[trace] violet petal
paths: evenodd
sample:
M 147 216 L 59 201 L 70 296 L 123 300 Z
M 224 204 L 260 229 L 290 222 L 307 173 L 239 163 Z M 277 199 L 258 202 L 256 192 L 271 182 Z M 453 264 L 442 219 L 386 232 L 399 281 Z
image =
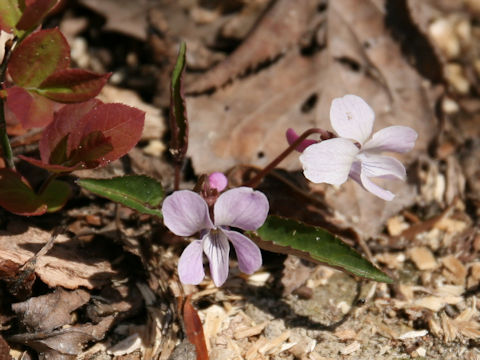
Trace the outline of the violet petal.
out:
M 216 226 L 231 226 L 240 228 L 244 230 L 255 230 L 263 224 L 268 214 L 269 206 L 268 200 L 264 194 L 249 187 L 239 187 L 227 191 L 219 196 L 214 206 L 214 221 Z
M 359 150 L 349 139 L 338 138 L 326 140 L 319 143 L 312 145 L 305 149 L 300 158 L 303 165 L 304 174 L 307 179 L 315 183 L 326 183 L 339 185 L 345 182 L 348 177 L 352 163 Z
M 379 155 L 368 153 L 361 152 L 361 153 L 357 155 L 357 159 L 361 161 L 362 167 L 362 173 L 365 173 L 365 176 L 370 177 L 396 177 L 397 179 L 404 180 L 406 179 L 406 172 L 404 167 L 402 163 L 398 160 L 394 158 L 389 156 Z
M 203 249 L 210 262 L 210 274 L 213 281 L 218 288 L 224 283 L 228 276 L 229 266 L 229 251 L 230 247 L 226 235 L 220 229 L 208 232 L 203 239 Z
M 190 236 L 199 231 L 205 229 L 209 229 L 214 228 L 209 216 L 208 207 L 204 199 L 195 192 L 187 190 L 180 190 L 182 191 L 177 191 L 166 197 L 163 203 L 162 209 L 165 226 L 173 233 L 180 236 Z
M 261 252 L 257 245 L 254 242 L 244 235 L 236 231 L 228 230 L 222 228 L 222 230 L 226 235 L 233 245 L 237 256 L 238 264 L 240 271 L 247 274 L 251 274 L 258 270 L 262 264 Z
M 390 201 L 395 197 L 395 195 L 389 191 L 382 188 L 374 183 L 368 178 L 364 172 L 362 172 L 361 175 L 361 181 L 363 186 L 366 190 L 379 197 L 383 199 L 383 200 Z
M 344 97 L 333 99 L 330 110 L 330 121 L 333 128 L 339 136 L 348 139 L 353 139 L 362 144 L 369 138 L 372 132 L 375 115 L 373 110 L 361 97 L 354 95 L 345 95 Z
M 380 130 L 373 134 L 372 139 L 366 142 L 362 148 L 362 151 L 377 152 L 388 151 L 393 152 L 404 153 L 410 151 L 413 147 L 418 136 L 415 130 L 406 126 L 391 126 Z
M 179 277 L 181 282 L 187 284 L 192 284 L 196 285 L 202 281 L 205 275 L 203 267 L 203 246 L 201 240 L 195 240 L 188 245 L 184 250 L 180 257 L 178 265 L 178 269 Z

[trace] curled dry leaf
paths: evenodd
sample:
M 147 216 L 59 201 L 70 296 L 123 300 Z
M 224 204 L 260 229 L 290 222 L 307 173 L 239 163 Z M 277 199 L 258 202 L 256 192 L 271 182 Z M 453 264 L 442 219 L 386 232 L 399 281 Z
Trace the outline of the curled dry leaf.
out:
M 89 301 L 90 297 L 89 293 L 84 290 L 80 289 L 73 291 L 66 291 L 60 288 L 55 291 L 46 295 L 31 298 L 23 302 L 12 304 L 12 310 L 21 317 L 22 322 L 30 331 L 39 331 L 48 332 L 72 322 L 71 312 Z
M 49 359 L 75 359 L 78 354 L 83 350 L 83 345 L 94 340 L 98 341 L 102 339 L 113 323 L 115 318 L 113 315 L 105 318 L 97 324 L 87 324 L 77 325 L 49 332 L 18 334 L 8 338 L 11 342 L 22 343 L 34 349 L 39 352 L 40 358 Z

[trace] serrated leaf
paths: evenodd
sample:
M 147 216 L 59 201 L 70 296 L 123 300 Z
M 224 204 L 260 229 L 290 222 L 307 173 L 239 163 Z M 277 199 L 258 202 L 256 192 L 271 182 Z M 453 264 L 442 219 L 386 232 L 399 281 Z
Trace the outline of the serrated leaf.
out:
M 41 83 L 36 91 L 40 94 L 49 98 L 55 101 L 66 103 L 86 101 L 96 96 L 101 90 L 107 81 L 111 74 L 99 74 L 81 69 L 65 69 L 56 72 L 50 76 Z
M 313 262 L 324 264 L 352 274 L 361 277 L 382 282 L 391 283 L 393 280 L 377 268 L 353 249 L 332 234 L 321 228 L 309 225 L 295 220 L 287 219 L 275 216 L 269 216 L 263 226 L 259 228 L 256 232 L 249 233 L 258 246 L 266 250 L 282 253 L 295 255 Z
M 30 216 L 35 215 L 41 215 L 47 211 L 47 206 L 42 201 L 34 192 L 25 179 L 22 178 L 21 175 L 10 169 L 2 168 L 4 169 L 0 169 L 0 206 L 13 213 L 20 215 Z
M 170 115 L 169 120 L 172 134 L 171 138 L 170 151 L 176 160 L 179 161 L 183 160 L 188 148 L 188 123 L 185 100 L 182 87 L 183 75 L 186 62 L 186 45 L 183 41 L 180 46 L 178 57 L 172 74 L 171 85 L 170 110 Z
M 27 88 L 37 88 L 43 81 L 56 72 L 68 68 L 70 64 L 70 48 L 65 38 L 57 28 L 44 30 L 33 33 L 24 39 L 14 50 L 10 59 L 8 67 L 8 71 L 16 85 Z
M 13 33 L 16 25 L 22 14 L 18 6 L 18 1 L 14 0 L 0 0 L 0 30 L 7 31 L 5 32 Z
M 142 175 L 128 175 L 130 176 L 117 177 L 110 179 L 81 179 L 76 181 L 80 186 L 95 194 L 126 206 L 144 214 L 154 215 L 158 217 L 162 217 L 161 211 L 153 208 L 159 206 L 164 197 L 164 192 L 160 183 L 149 177 Z
M 22 15 L 15 27 L 19 30 L 31 30 L 40 24 L 44 18 L 57 2 L 57 0 L 30 0 L 25 2 L 25 7 Z
M 48 184 L 48 185 L 39 197 L 42 202 L 46 204 L 47 208 L 47 212 L 54 212 L 60 210 L 64 206 L 68 199 L 71 195 L 71 189 L 68 183 L 58 180 L 54 180 Z

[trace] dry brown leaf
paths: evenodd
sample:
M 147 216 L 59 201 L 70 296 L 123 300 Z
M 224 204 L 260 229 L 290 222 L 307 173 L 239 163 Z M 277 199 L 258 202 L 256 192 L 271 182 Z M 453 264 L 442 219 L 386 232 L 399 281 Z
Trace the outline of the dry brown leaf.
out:
M 45 255 L 38 257 L 35 266 L 35 272 L 40 279 L 50 287 L 61 286 L 68 289 L 75 289 L 81 286 L 91 289 L 108 283 L 115 273 L 111 266 L 110 262 L 99 255 L 99 249 L 94 248 L 90 245 L 81 243 L 78 239 L 72 239 L 60 234 L 55 241 L 53 248 Z M 0 261 L 8 260 L 20 265 L 26 263 L 51 237 L 50 233 L 37 228 L 30 227 L 23 223 L 16 223 L 6 231 L 0 231 Z
M 7 343 L 0 334 L 0 360 L 11 360 L 11 356 L 9 355 L 10 349 L 10 348 Z
M 116 31 L 131 36 L 135 37 L 141 40 L 146 40 L 147 36 L 147 12 L 156 2 L 152 0 L 142 0 L 133 2 L 126 0 L 104 0 L 100 1 L 92 0 L 81 0 L 80 3 L 105 17 L 107 21 L 104 27 L 105 30 Z
M 293 127 L 299 131 L 315 126 L 331 129 L 328 116 L 330 104 L 333 98 L 349 93 L 359 94 L 375 109 L 377 116 L 375 130 L 390 125 L 406 125 L 415 128 L 420 135 L 416 147 L 417 153 L 425 150 L 429 141 L 434 134 L 434 121 L 429 99 L 431 94 L 422 82 L 422 78 L 405 62 L 399 47 L 390 36 L 384 24 L 384 10 L 371 1 L 340 0 L 330 3 L 327 14 L 327 48 L 305 57 L 297 47 L 290 50 L 276 62 L 256 74 L 236 81 L 231 85 L 218 90 L 211 96 L 191 97 L 187 102 L 191 128 L 190 153 L 196 173 L 205 173 L 227 169 L 239 163 L 250 163 L 260 167 L 266 165 L 286 147 L 285 132 L 288 127 Z M 415 193 L 414 188 L 402 183 L 392 184 L 390 188 L 399 195 L 397 200 L 387 204 L 371 195 L 352 182 L 347 182 L 338 191 L 330 186 L 319 186 L 315 188 L 326 192 L 327 203 L 338 211 L 338 215 L 344 222 L 367 235 L 375 234 L 386 219 L 401 208 L 412 203 Z M 300 165 L 297 154 L 286 159 L 281 166 L 291 170 L 299 169 Z M 302 105 L 309 102 L 314 104 L 311 112 L 302 112 Z M 367 201 L 370 206 L 363 206 Z
M 71 312 L 88 302 L 90 298 L 89 293 L 84 290 L 79 289 L 71 292 L 59 288 L 55 292 L 40 296 L 31 298 L 24 302 L 12 304 L 12 310 L 20 316 L 22 323 L 26 326 L 29 331 L 43 331 L 47 332 L 72 322 Z
M 85 324 L 68 327 L 50 332 L 19 334 L 13 336 L 9 338 L 12 342 L 22 343 L 34 349 L 39 352 L 41 358 L 50 359 L 75 359 L 77 355 L 81 352 L 84 344 L 93 340 L 99 341 L 103 338 L 105 334 L 110 328 L 115 318 L 114 316 L 105 317 L 99 324 Z

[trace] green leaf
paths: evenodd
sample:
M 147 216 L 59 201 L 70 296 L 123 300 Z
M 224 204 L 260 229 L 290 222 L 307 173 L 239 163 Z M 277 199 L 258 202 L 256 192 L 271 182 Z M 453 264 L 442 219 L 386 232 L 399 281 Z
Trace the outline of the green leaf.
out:
M 18 173 L 10 169 L 2 168 L 4 169 L 0 169 L 0 206 L 13 213 L 26 216 L 41 215 L 47 211 L 47 207 L 35 193 L 25 179 Z
M 71 195 L 71 189 L 68 183 L 58 180 L 52 180 L 43 192 L 39 196 L 42 201 L 47 205 L 47 212 L 54 212 L 60 210 L 64 206 L 68 199 Z
M 128 175 L 130 176 L 117 177 L 109 179 L 81 179 L 76 181 L 79 185 L 97 195 L 119 203 L 135 210 L 141 213 L 162 217 L 161 211 L 154 208 L 159 206 L 164 197 L 164 192 L 160 183 L 149 177 L 142 175 Z
M 22 15 L 20 10 L 18 6 L 18 1 L 14 0 L 0 0 L 0 30 L 2 30 L 11 33 L 14 31 L 16 24 Z
M 263 226 L 255 232 L 250 232 L 249 234 L 259 247 L 269 251 L 295 255 L 310 261 L 327 265 L 352 274 L 361 277 L 381 282 L 391 283 L 393 280 L 377 268 L 353 249 L 332 234 L 321 228 L 313 226 L 300 222 L 275 216 L 269 216 Z
M 169 120 L 172 134 L 172 138 L 170 146 L 170 152 L 176 161 L 182 161 L 187 151 L 188 145 L 188 121 L 186 111 L 186 107 L 184 95 L 182 89 L 182 79 L 185 66 L 186 46 L 185 42 L 182 42 L 180 46 L 178 57 L 172 74 L 171 85 L 170 112 Z

